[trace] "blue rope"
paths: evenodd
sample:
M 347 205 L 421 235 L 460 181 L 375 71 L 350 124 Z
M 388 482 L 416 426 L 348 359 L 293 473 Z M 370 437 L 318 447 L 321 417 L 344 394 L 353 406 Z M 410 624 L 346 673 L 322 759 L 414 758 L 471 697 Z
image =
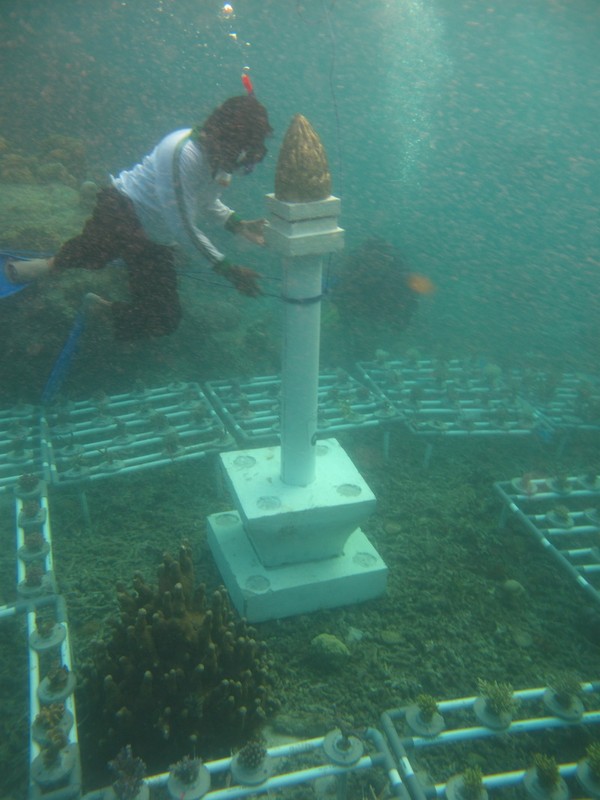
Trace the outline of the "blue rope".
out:
M 43 251 L 44 252 L 18 249 L 0 249 L 0 257 L 13 258 L 19 260 L 25 260 L 39 258 L 48 258 L 54 253 Z
M 73 325 L 66 341 L 62 349 L 55 362 L 42 394 L 42 404 L 48 404 L 52 402 L 61 388 L 68 373 L 71 363 L 76 352 L 80 337 L 84 330 L 86 317 L 85 312 L 85 300 L 84 303 L 78 312 Z
M 85 299 L 79 310 L 67 339 L 53 366 L 43 391 L 41 400 L 43 404 L 50 404 L 59 392 L 66 378 L 77 349 L 80 338 L 85 328 L 86 316 L 86 302 Z M 180 277 L 189 278 L 210 285 L 223 287 L 224 283 L 211 280 L 210 277 L 188 272 L 179 272 Z M 279 294 L 265 292 L 262 296 L 282 299 Z M 328 292 L 327 280 L 325 281 L 324 295 Z M 280 282 L 280 278 L 266 278 L 270 280 Z M 322 295 L 315 299 L 321 299 Z

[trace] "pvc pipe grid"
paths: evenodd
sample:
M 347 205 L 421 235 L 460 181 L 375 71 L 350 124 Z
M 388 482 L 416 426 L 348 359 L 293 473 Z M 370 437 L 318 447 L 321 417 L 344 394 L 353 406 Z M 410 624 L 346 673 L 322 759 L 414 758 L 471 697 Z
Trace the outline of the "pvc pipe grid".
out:
M 245 381 L 215 381 L 206 385 L 213 409 L 197 383 L 176 382 L 162 389 L 139 389 L 131 393 L 82 402 L 55 404 L 39 422 L 39 408 L 24 403 L 0 412 L 0 494 L 6 492 L 23 472 L 32 472 L 57 485 L 73 484 L 204 457 L 227 448 L 233 443 L 217 417 L 218 412 L 239 445 L 276 442 L 279 437 L 279 376 L 265 376 Z M 536 432 L 543 436 L 555 429 L 600 429 L 600 393 L 594 380 L 571 374 L 563 375 L 557 387 L 551 374 L 511 371 L 506 377 L 487 374 L 485 365 L 456 359 L 442 363 L 423 359 L 367 362 L 356 364 L 361 380 L 357 381 L 343 370 L 325 371 L 320 374 L 318 431 L 321 435 L 399 421 L 415 434 L 428 436 L 527 435 Z
M 472 361 L 455 359 L 445 362 L 419 359 L 415 360 L 380 360 L 373 362 L 358 362 L 357 367 L 365 382 L 384 400 L 389 420 L 403 422 L 410 432 L 422 436 L 526 436 L 536 432 L 543 435 L 553 429 L 548 419 L 527 400 L 519 395 L 521 379 L 517 373 L 505 374 L 486 371 L 486 366 Z
M 12 490 L 19 476 L 25 473 L 35 473 L 40 479 L 43 475 L 39 429 L 39 408 L 25 404 L 19 404 L 9 409 L 0 410 L 0 495 Z
M 512 513 L 567 573 L 595 602 L 600 603 L 600 475 L 591 474 L 582 476 L 547 479 L 516 478 L 511 481 L 494 483 L 494 488 L 505 503 L 500 522 L 501 527 L 505 524 L 508 512 Z
M 267 748 L 267 758 L 270 763 L 271 776 L 258 785 L 246 785 L 231 783 L 232 777 L 228 774 L 233 762 L 233 757 L 203 763 L 212 778 L 221 775 L 224 788 L 213 789 L 201 796 L 207 800 L 234 800 L 238 798 L 253 797 L 275 792 L 279 792 L 319 780 L 337 779 L 337 799 L 342 800 L 345 796 L 345 784 L 349 774 L 376 768 L 385 768 L 393 796 L 411 800 L 404 788 L 384 738 L 377 729 L 370 728 L 361 732 L 361 738 L 369 743 L 371 752 L 362 754 L 351 764 L 334 763 L 327 757 L 327 741 L 329 737 L 337 735 L 340 731 L 333 731 L 327 736 Z M 154 788 L 163 787 L 167 784 L 169 772 L 145 778 L 145 783 Z M 84 800 L 102 800 L 105 796 L 106 789 L 100 789 L 84 795 Z M 318 759 L 321 763 L 316 766 L 302 766 L 304 756 L 311 763 Z M 349 738 L 355 742 L 359 741 L 354 734 Z
M 234 443 L 197 383 L 180 382 L 156 389 L 141 388 L 131 393 L 110 396 L 98 395 L 93 401 L 65 402 L 48 409 L 41 425 L 42 455 L 46 478 L 54 485 L 75 485 L 104 478 L 201 458 L 228 448 Z
M 501 731 L 480 725 L 467 726 L 468 715 L 479 698 L 470 697 L 444 701 L 437 704 L 439 719 L 443 722 L 437 735 L 414 735 L 407 723 L 411 707 L 388 710 L 381 715 L 382 731 L 372 728 L 352 733 L 349 738 L 360 745 L 355 758 L 345 764 L 329 760 L 327 742 L 333 736 L 341 740 L 341 731 L 334 731 L 326 736 L 268 748 L 267 757 L 271 764 L 268 778 L 256 785 L 232 784 L 226 774 L 232 767 L 233 757 L 226 758 L 204 764 L 211 777 L 222 775 L 227 788 L 213 789 L 202 796 L 210 800 L 234 800 L 297 787 L 319 779 L 337 778 L 336 798 L 344 799 L 347 775 L 367 769 L 384 769 L 391 794 L 404 800 L 423 800 L 445 795 L 447 781 L 424 784 L 414 763 L 416 751 L 428 748 L 468 743 L 471 751 L 478 742 L 500 735 L 525 733 L 535 735 L 576 726 L 592 726 L 600 723 L 600 710 L 585 711 L 577 698 L 575 707 L 578 712 L 569 719 L 537 713 L 544 702 L 552 707 L 554 694 L 549 688 L 535 688 L 513 692 L 513 700 L 517 708 L 527 704 L 530 716 L 514 720 Z M 514 786 L 522 782 L 528 772 L 525 768 L 484 775 L 481 781 L 487 790 Z M 148 777 L 145 781 L 152 788 L 163 787 L 168 783 L 169 773 Z M 576 773 L 578 765 L 574 763 L 559 764 L 561 777 L 571 777 Z M 581 684 L 581 692 L 586 695 L 599 690 L 600 682 Z M 103 800 L 106 788 L 85 794 L 84 800 Z M 301 759 L 308 755 L 311 761 L 318 757 L 322 763 L 316 766 L 302 766 Z M 362 742 L 370 744 L 370 752 L 365 752 Z M 396 724 L 403 726 L 402 734 L 397 731 Z M 445 727 L 449 720 L 454 725 Z
M 522 395 L 528 398 L 549 420 L 554 427 L 566 431 L 576 430 L 593 431 L 600 431 L 600 383 L 596 377 L 572 373 L 565 373 L 558 376 L 543 372 L 538 374 L 528 374 L 522 379 L 523 387 Z
M 246 797 L 304 784 L 318 779 L 337 778 L 339 786 L 343 787 L 348 773 L 384 766 L 394 795 L 408 800 L 408 796 L 403 788 L 395 765 L 380 733 L 372 728 L 364 732 L 364 737 L 371 742 L 374 754 L 362 754 L 349 766 L 328 762 L 322 751 L 324 737 L 272 748 L 268 752 L 269 758 L 276 760 L 296 758 L 305 754 L 313 756 L 317 753 L 323 763 L 318 766 L 300 767 L 270 777 L 258 787 L 235 785 L 209 792 L 206 797 L 221 800 Z M 54 649 L 53 655 L 72 673 L 72 660 L 64 598 L 53 593 L 55 589 L 53 582 L 40 587 L 38 591 L 27 595 L 28 601 L 0 608 L 0 617 L 8 618 L 23 610 L 27 612 L 27 627 L 29 639 L 30 715 L 30 761 L 32 775 L 40 759 L 40 747 L 33 735 L 33 724 L 40 711 L 41 656 L 48 660 L 48 651 L 40 653 L 32 644 L 40 639 L 36 626 L 36 610 L 52 604 L 55 610 L 56 626 L 65 633 Z M 34 779 L 30 779 L 29 800 L 69 800 L 81 797 L 81 769 L 77 739 L 76 710 L 72 691 L 64 701 L 66 710 L 72 717 L 73 723 L 68 732 L 68 742 L 62 757 L 71 759 L 73 766 L 63 784 L 56 788 L 40 787 Z M 46 576 L 52 572 L 51 530 L 47 497 L 44 493 L 40 501 L 44 511 L 40 529 L 48 545 L 39 559 L 43 563 Z M 22 555 L 25 547 L 25 531 L 22 524 L 23 499 L 15 498 L 17 550 Z M 205 764 L 211 774 L 224 773 L 230 769 L 232 757 Z M 150 778 L 146 782 L 152 786 L 163 786 L 169 777 L 168 773 Z M 20 558 L 18 570 L 19 587 L 25 582 L 25 562 Z M 87 800 L 105 798 L 106 789 L 86 794 Z
M 51 525 L 46 487 L 42 484 L 42 493 L 38 498 L 41 510 L 36 523 L 24 519 L 24 500 L 20 497 L 14 498 L 17 557 L 17 602 L 0 606 L 0 620 L 9 619 L 25 612 L 28 645 L 29 707 L 29 757 L 30 773 L 28 795 L 29 800 L 68 800 L 81 797 L 81 771 L 77 733 L 77 717 L 73 691 L 75 685 L 73 671 L 71 646 L 64 598 L 56 593 L 53 569 Z M 66 745 L 60 753 L 58 767 L 46 767 L 43 762 L 41 741 L 45 732 L 34 724 L 42 707 L 60 701 L 64 706 L 63 724 L 59 726 L 66 738 Z M 57 664 L 65 667 L 70 677 L 64 694 L 53 695 L 43 673 Z M 31 530 L 41 534 L 45 545 L 35 553 L 27 546 L 26 537 Z M 27 572 L 32 565 L 41 567 L 42 575 L 38 585 L 28 586 Z M 38 626 L 38 615 L 44 616 L 48 627 L 42 635 Z
M 279 376 L 267 376 L 241 381 L 222 380 L 207 382 L 206 387 L 209 397 L 238 443 L 243 446 L 260 443 L 270 444 L 279 441 L 280 423 L 280 387 L 281 381 Z M 366 386 L 351 376 L 344 370 L 326 370 L 319 373 L 317 436 L 327 436 L 334 432 L 376 426 L 385 418 L 385 401 L 378 392 L 374 393 Z
M 386 711 L 381 716 L 381 726 L 395 761 L 398 765 L 401 778 L 409 793 L 411 800 L 425 800 L 429 798 L 448 796 L 447 787 L 451 775 L 424 779 L 425 773 L 423 765 L 417 763 L 418 752 L 433 748 L 468 744 L 470 755 L 477 753 L 485 773 L 485 753 L 476 750 L 477 743 L 487 739 L 521 734 L 538 735 L 562 729 L 600 724 L 600 708 L 585 710 L 580 697 L 574 698 L 572 707 L 563 711 L 552 689 L 546 687 L 514 691 L 512 695 L 515 712 L 524 710 L 527 715 L 513 720 L 502 729 L 484 726 L 473 713 L 475 704 L 484 700 L 474 696 L 438 702 L 435 726 L 423 723 L 416 705 Z M 529 763 L 525 769 L 511 769 L 499 773 L 484 774 L 482 778 L 483 787 L 487 790 L 512 787 L 522 783 L 531 766 Z M 577 774 L 577 763 L 558 764 L 561 777 L 569 778 Z M 583 696 L 600 691 L 600 682 L 581 683 L 580 689 Z M 543 743 L 536 743 L 536 750 L 543 752 Z M 459 791 L 452 796 L 461 797 Z M 459 754 L 453 759 L 458 761 Z
M 497 735 L 499 731 L 481 726 L 465 726 L 465 718 L 478 698 L 470 697 L 438 703 L 438 711 L 448 717 L 436 736 L 399 735 L 395 726 L 396 721 L 407 722 L 406 708 L 383 712 L 381 719 L 384 736 L 376 729 L 368 729 L 359 734 L 371 744 L 371 753 L 359 751 L 354 759 L 345 763 L 328 761 L 323 747 L 327 736 L 268 749 L 268 757 L 274 761 L 271 776 L 258 786 L 232 785 L 211 791 L 205 796 L 214 800 L 231 800 L 302 785 L 320 779 L 337 779 L 338 797 L 343 797 L 348 774 L 368 769 L 383 768 L 392 794 L 405 800 L 422 800 L 444 794 L 446 783 L 423 786 L 410 759 L 414 751 L 426 747 L 481 740 Z M 20 593 L 22 600 L 0 609 L 0 617 L 7 618 L 26 611 L 29 646 L 30 765 L 33 777 L 40 762 L 40 747 L 33 734 L 35 720 L 43 703 L 49 701 L 40 691 L 42 669 L 41 662 L 57 659 L 72 673 L 72 657 L 64 598 L 56 595 L 53 580 L 33 593 Z M 40 786 L 32 777 L 29 790 L 29 800 L 69 800 L 81 797 L 81 771 L 77 738 L 76 710 L 72 690 L 64 700 L 66 710 L 72 716 L 73 724 L 67 731 L 68 743 L 60 755 L 72 766 L 59 786 Z M 42 561 L 46 575 L 52 574 L 52 538 L 47 495 L 44 491 L 39 501 L 43 511 L 39 527 L 48 545 L 36 559 L 26 556 L 25 547 L 26 528 L 24 524 L 22 497 L 15 498 L 16 542 L 19 557 L 18 578 L 20 587 L 25 579 L 25 565 Z M 511 722 L 506 733 L 538 733 L 568 726 L 599 724 L 600 710 L 584 711 L 582 706 L 581 712 L 566 720 L 556 716 L 529 716 Z M 40 637 L 36 622 L 36 613 L 49 606 L 54 611 L 55 626 L 63 635 L 46 648 L 40 646 Z M 526 774 L 523 769 L 483 776 L 483 784 L 488 789 L 511 786 L 521 782 Z M 514 692 L 513 697 L 521 705 L 538 703 L 547 697 L 550 689 L 529 689 Z M 232 757 L 205 764 L 211 775 L 229 772 Z M 148 779 L 147 784 L 155 787 L 164 786 L 170 776 L 163 774 Z M 571 490 L 585 497 L 600 495 L 600 481 L 593 489 Z M 564 778 L 573 775 L 578 767 L 574 764 L 564 764 L 559 767 Z M 600 682 L 582 684 L 582 693 L 589 694 L 600 689 Z M 85 800 L 99 800 L 105 796 L 104 789 L 88 793 Z M 310 757 L 311 766 L 295 765 L 293 760 L 305 755 Z M 536 481 L 540 495 L 546 494 L 552 497 L 556 493 L 544 492 L 542 481 Z M 321 764 L 312 765 L 317 755 Z M 454 721 L 451 727 L 447 725 L 448 720 Z

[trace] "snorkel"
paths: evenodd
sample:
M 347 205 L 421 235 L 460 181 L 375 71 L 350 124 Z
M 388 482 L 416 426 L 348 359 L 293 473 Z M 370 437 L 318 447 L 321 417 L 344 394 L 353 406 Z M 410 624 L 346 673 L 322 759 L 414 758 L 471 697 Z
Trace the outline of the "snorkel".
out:
M 254 95 L 254 88 L 248 72 L 249 67 L 245 67 L 243 73 L 242 71 L 241 80 L 243 85 L 246 90 L 247 94 L 250 96 Z
M 254 89 L 253 84 L 250 77 L 248 73 L 249 68 L 245 66 L 241 75 L 241 81 L 246 91 L 248 96 L 254 96 Z M 254 163 L 242 165 L 243 174 L 246 175 L 250 174 L 254 168 Z M 244 151 L 244 157 L 246 155 Z
M 254 163 L 243 163 L 247 156 L 247 150 L 242 150 L 238 155 L 236 160 L 235 169 L 239 169 L 244 175 L 248 175 L 253 171 Z M 245 67 L 241 75 L 241 81 L 249 97 L 254 97 L 254 87 L 248 72 L 249 67 Z M 221 186 L 226 187 L 230 185 L 232 178 L 232 173 L 223 169 L 219 169 L 215 175 L 215 181 Z

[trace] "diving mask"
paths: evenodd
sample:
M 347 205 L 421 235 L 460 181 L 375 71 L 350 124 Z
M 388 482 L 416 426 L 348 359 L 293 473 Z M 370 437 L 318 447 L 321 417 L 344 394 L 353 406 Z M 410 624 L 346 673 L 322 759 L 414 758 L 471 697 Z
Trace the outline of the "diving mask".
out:
M 215 181 L 221 186 L 225 188 L 231 184 L 232 178 L 232 174 L 220 169 L 215 175 Z

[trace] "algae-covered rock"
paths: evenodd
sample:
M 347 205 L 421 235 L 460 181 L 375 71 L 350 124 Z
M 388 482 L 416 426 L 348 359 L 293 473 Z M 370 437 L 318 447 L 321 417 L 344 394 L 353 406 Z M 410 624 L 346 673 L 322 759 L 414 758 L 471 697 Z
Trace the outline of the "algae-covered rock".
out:
M 335 636 L 327 633 L 322 633 L 313 638 L 311 642 L 310 649 L 313 661 L 316 666 L 325 670 L 341 668 L 350 658 L 350 652 L 347 646 Z
M 41 185 L 28 185 L 24 183 L 5 183 L 0 185 L 0 246 L 5 247 L 30 250 L 38 250 L 54 249 L 65 240 L 79 233 L 85 220 L 85 214 L 79 205 L 78 191 L 59 182 L 54 182 Z

